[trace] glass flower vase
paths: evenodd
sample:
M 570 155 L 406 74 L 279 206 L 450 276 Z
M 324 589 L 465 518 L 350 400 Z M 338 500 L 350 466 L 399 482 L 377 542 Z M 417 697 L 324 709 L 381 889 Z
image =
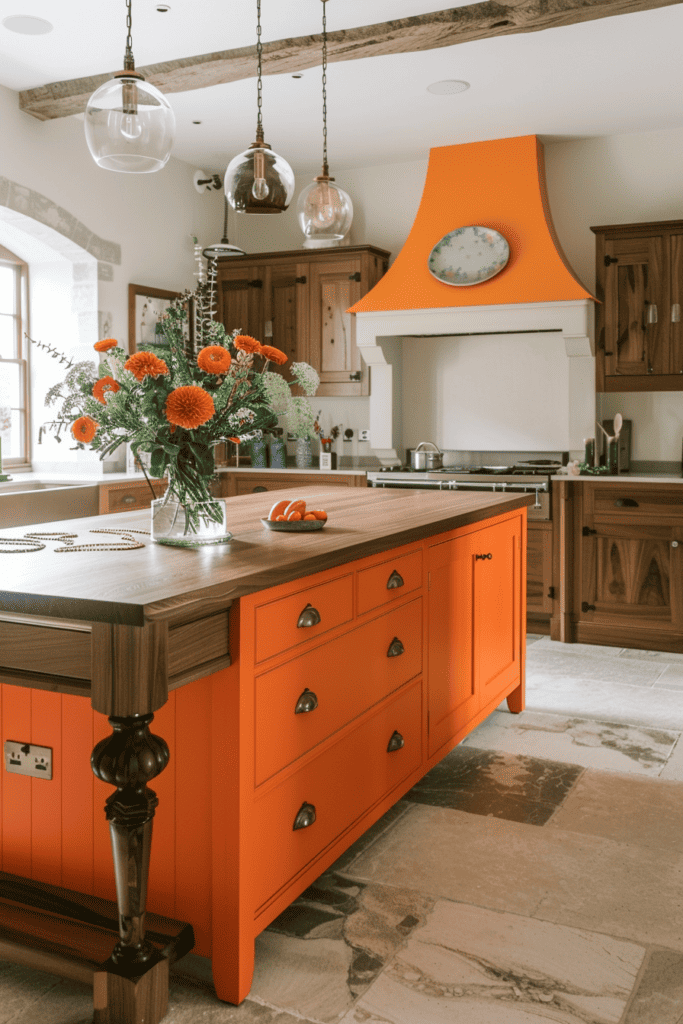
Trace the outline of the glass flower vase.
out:
M 227 543 L 233 538 L 227 527 L 227 508 L 225 499 L 213 499 L 209 501 L 183 504 L 171 496 L 158 499 L 151 503 L 151 537 L 154 542 L 161 544 L 193 548 L 205 545 Z

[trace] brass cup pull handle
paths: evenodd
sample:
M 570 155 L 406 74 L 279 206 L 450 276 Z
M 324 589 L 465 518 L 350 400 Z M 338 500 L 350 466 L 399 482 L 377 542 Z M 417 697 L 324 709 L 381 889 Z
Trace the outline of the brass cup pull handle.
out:
M 405 650 L 404 646 L 398 637 L 394 637 L 387 651 L 387 657 L 390 658 L 399 656 L 403 654 Z
M 316 608 L 309 604 L 308 603 L 300 614 L 297 623 L 297 628 L 304 628 L 311 627 L 320 623 L 321 622 L 321 618 L 320 614 Z
M 387 589 L 395 589 L 404 586 L 404 580 L 400 574 L 394 569 L 389 577 L 386 586 Z
M 620 507 L 632 507 L 636 508 L 639 507 L 639 503 L 635 499 L 629 498 L 621 498 L 614 502 L 615 506 Z
M 296 704 L 294 714 L 303 714 L 313 712 L 318 706 L 318 699 L 316 694 L 312 691 L 306 688 L 299 697 Z
M 492 553 L 488 552 L 490 553 L 480 554 L 475 554 L 475 560 L 491 560 L 492 558 Z
M 316 820 L 316 810 L 314 805 L 304 802 L 301 806 L 295 817 L 293 825 L 293 830 L 298 830 L 310 827 Z
M 389 741 L 387 748 L 387 752 L 394 752 L 404 747 L 405 743 L 404 737 L 397 731 L 394 731 Z

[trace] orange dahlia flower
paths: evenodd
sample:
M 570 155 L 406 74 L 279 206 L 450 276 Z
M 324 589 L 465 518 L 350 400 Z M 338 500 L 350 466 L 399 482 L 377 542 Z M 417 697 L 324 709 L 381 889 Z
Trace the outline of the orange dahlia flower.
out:
M 204 347 L 197 356 L 198 367 L 208 373 L 218 374 L 226 372 L 230 366 L 231 362 L 231 356 L 227 349 L 217 345 Z
M 260 353 L 261 349 L 261 343 L 251 336 L 245 335 L 239 335 L 234 339 L 234 344 L 236 348 L 248 353 Z
M 120 385 L 115 379 L 110 376 L 104 376 L 97 381 L 93 388 L 92 394 L 101 404 L 105 405 L 106 401 L 105 396 L 106 392 L 115 392 L 120 390 Z
M 288 360 L 288 356 L 280 350 L 272 346 L 266 345 L 262 345 L 259 354 L 266 359 L 279 365 L 284 365 Z
M 85 443 L 89 443 L 94 437 L 97 431 L 98 424 L 89 416 L 81 416 L 72 425 L 71 430 L 73 435 L 76 440 Z
M 93 345 L 94 349 L 99 352 L 106 352 L 112 348 L 117 347 L 118 343 L 117 340 L 110 338 L 98 341 Z
M 144 351 L 141 351 L 131 355 L 124 365 L 124 369 L 128 370 L 135 376 L 138 381 L 142 381 L 145 376 L 150 375 L 154 377 L 169 373 L 169 369 L 165 361 L 161 359 L 152 353 Z
M 172 424 L 190 429 L 198 427 L 212 418 L 215 412 L 214 402 L 210 395 L 199 386 L 193 385 L 178 388 L 171 392 L 167 399 L 165 407 L 165 414 L 168 421 Z

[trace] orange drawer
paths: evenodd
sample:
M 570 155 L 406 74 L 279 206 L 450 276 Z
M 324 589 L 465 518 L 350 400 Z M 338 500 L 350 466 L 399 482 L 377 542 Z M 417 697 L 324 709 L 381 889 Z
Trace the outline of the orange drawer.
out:
M 358 572 L 358 611 L 359 615 L 397 599 L 422 586 L 422 550 L 417 550 Z
M 259 907 L 278 891 L 375 802 L 395 787 L 421 764 L 421 684 L 418 680 L 411 688 L 390 699 L 368 715 L 357 728 L 256 802 L 254 855 L 252 860 L 255 906 Z M 305 803 L 314 808 L 315 821 L 306 827 L 294 829 L 295 820 Z M 395 730 L 404 738 L 404 746 L 389 753 L 387 747 Z
M 422 669 L 422 597 L 417 599 L 306 653 L 256 679 L 255 740 L 255 784 L 259 785 L 409 680 L 419 675 Z M 299 700 L 304 706 L 318 702 L 312 710 L 295 712 Z M 392 657 L 387 653 L 397 638 L 404 649 L 394 646 Z
M 257 607 L 255 611 L 256 651 L 256 662 L 258 663 L 323 634 L 333 628 L 351 620 L 353 613 L 353 575 L 349 574 L 316 587 L 308 588 L 290 596 Z M 309 620 L 320 619 L 309 626 L 298 626 L 302 614 L 310 604 Z

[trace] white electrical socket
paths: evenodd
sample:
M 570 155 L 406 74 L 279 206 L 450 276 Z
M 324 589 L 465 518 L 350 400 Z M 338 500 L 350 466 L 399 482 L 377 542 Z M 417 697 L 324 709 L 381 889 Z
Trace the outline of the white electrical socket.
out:
M 370 438 L 370 433 L 369 429 L 364 429 L 359 431 L 359 441 L 369 442 Z
M 50 780 L 52 779 L 52 749 L 45 747 L 8 740 L 4 743 L 5 765 L 8 772 Z

